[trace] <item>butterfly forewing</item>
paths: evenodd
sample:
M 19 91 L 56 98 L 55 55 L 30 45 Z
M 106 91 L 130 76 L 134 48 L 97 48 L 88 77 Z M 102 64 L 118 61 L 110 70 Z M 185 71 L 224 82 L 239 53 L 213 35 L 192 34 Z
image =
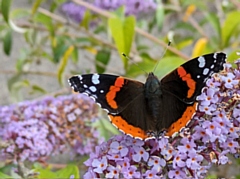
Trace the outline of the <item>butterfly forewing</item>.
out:
M 196 99 L 197 96 L 200 95 L 202 89 L 205 85 L 206 81 L 210 78 L 213 73 L 217 73 L 222 70 L 223 70 L 223 65 L 226 61 L 226 55 L 223 53 L 212 53 L 214 54 L 209 54 L 195 58 L 185 63 L 166 76 L 161 80 L 162 88 L 162 89 L 167 91 L 181 100 L 187 103 L 193 103 Z

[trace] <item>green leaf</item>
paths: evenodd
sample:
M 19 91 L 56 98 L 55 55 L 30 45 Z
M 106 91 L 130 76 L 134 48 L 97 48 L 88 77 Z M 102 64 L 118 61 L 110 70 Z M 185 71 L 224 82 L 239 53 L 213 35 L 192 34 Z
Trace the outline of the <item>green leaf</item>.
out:
M 130 49 L 131 51 L 131 46 L 134 38 L 135 32 L 135 17 L 133 16 L 127 16 L 129 17 L 125 18 L 125 21 L 123 25 L 124 39 L 125 51 L 123 52 L 127 55 L 129 55 Z
M 12 177 L 1 172 L 0 173 L 0 178 L 10 178 L 8 179 L 13 178 L 15 177 Z
M 91 18 L 91 14 L 89 10 L 87 10 L 86 12 L 85 10 L 84 16 L 82 20 L 80 25 L 86 29 L 90 28 L 89 27 L 89 25 Z
M 9 29 L 8 30 L 3 38 L 3 45 L 4 53 L 9 56 L 11 51 L 12 45 L 12 31 L 13 30 Z
M 109 63 L 110 57 L 111 54 L 109 50 L 100 50 L 95 57 L 96 61 L 95 61 L 96 63 L 95 64 L 97 72 L 98 73 L 104 73 L 106 69 L 107 64 Z
M 32 7 L 32 15 L 34 15 L 40 5 L 43 0 L 38 0 L 34 1 L 34 3 Z
M 8 23 L 9 21 L 9 16 L 10 12 L 9 12 L 12 0 L 2 0 L 1 5 L 1 11 L 5 21 Z
M 56 173 L 51 171 L 50 169 L 41 169 L 39 168 L 34 170 L 37 172 L 39 172 L 39 175 L 37 177 L 40 179 L 47 178 L 51 179 L 49 178 L 53 179 L 57 179 L 58 177 Z
M 16 63 L 15 65 L 18 72 L 24 71 L 23 70 L 24 66 L 31 61 L 28 60 L 28 59 L 30 55 L 30 51 L 29 53 L 28 49 L 21 49 L 20 51 L 19 58 L 18 58 Z
M 156 63 L 156 60 L 152 59 L 147 53 L 143 53 L 141 54 L 142 60 L 142 61 L 138 63 L 134 64 L 131 64 L 128 69 L 126 73 L 127 76 L 135 77 L 144 73 L 145 70 L 147 73 L 152 71 Z
M 76 165 L 70 165 L 66 166 L 66 167 L 62 169 L 57 171 L 56 173 L 59 178 L 80 178 L 80 176 L 78 168 Z
M 93 126 L 94 127 L 96 127 L 100 133 L 100 135 L 104 137 L 106 141 L 107 140 L 113 135 L 115 135 L 119 134 L 119 131 L 111 124 L 109 120 L 104 118 L 104 119 L 99 120 L 94 123 Z
M 19 19 L 29 17 L 30 13 L 29 14 L 29 10 L 23 9 L 17 8 L 19 9 L 15 9 L 11 11 L 11 18 L 15 19 Z
M 164 9 L 162 4 L 160 3 L 159 2 L 156 10 L 156 23 L 158 28 L 161 29 L 164 21 Z
M 37 172 L 39 172 L 38 178 L 40 179 L 43 178 L 49 178 L 53 179 L 64 178 L 80 178 L 80 176 L 78 168 L 76 165 L 69 165 L 64 168 L 54 172 L 52 172 L 50 168 L 43 169 L 38 167 L 34 170 Z
M 52 23 L 52 18 L 44 14 L 40 13 L 36 13 L 33 20 L 36 22 L 42 23 L 49 31 L 52 36 L 54 35 L 55 31 L 54 27 Z
M 169 57 L 165 57 L 161 59 L 156 69 L 155 74 L 157 76 L 160 78 L 164 77 L 167 74 L 172 71 L 185 62 L 187 62 L 182 59 L 182 58 L 175 56 L 167 56 Z
M 59 65 L 57 74 L 59 83 L 62 85 L 62 79 L 63 73 L 67 64 L 67 62 L 69 58 L 69 57 L 72 53 L 74 49 L 74 46 L 69 46 L 69 47 L 65 52 L 61 60 Z
M 182 49 L 187 48 L 185 47 L 189 46 L 193 44 L 193 39 L 191 38 L 185 38 L 187 39 L 182 39 L 182 41 L 177 43 L 177 45 L 176 43 L 177 49 L 181 50 Z
M 38 92 L 45 94 L 48 92 L 41 87 L 42 86 L 36 85 L 32 85 L 32 91 L 29 93 L 32 94 Z
M 215 29 L 216 33 L 213 33 L 217 35 L 217 37 L 216 35 L 217 39 L 219 39 L 219 42 L 217 43 L 221 44 L 221 26 L 220 21 L 217 15 L 218 14 L 212 13 L 207 13 L 206 16 L 206 18 L 210 24 L 211 24 L 214 29 Z
M 53 50 L 52 48 L 53 52 L 53 61 L 54 63 L 58 63 L 60 59 L 63 55 L 67 49 L 68 47 L 69 46 L 65 45 L 64 40 L 63 40 L 59 38 L 55 41 L 57 41 L 57 43 L 55 47 L 54 46 L 53 44 Z
M 72 60 L 74 63 L 78 62 L 79 55 L 78 52 L 78 48 L 75 47 L 72 54 Z
M 126 18 L 124 19 L 126 20 L 121 20 L 121 19 L 117 17 L 109 18 L 108 23 L 113 38 L 119 53 L 120 57 L 121 57 L 124 64 L 125 70 L 127 67 L 127 59 L 121 55 L 124 53 L 128 56 L 131 49 L 131 47 L 135 32 L 134 30 L 135 26 L 135 18 L 134 16 L 130 16 Z
M 234 11 L 228 14 L 227 15 L 226 19 L 222 27 L 222 41 L 223 43 L 221 48 L 228 47 L 229 43 L 229 41 L 231 37 L 234 33 L 234 32 L 239 24 L 240 24 L 240 12 L 238 11 Z

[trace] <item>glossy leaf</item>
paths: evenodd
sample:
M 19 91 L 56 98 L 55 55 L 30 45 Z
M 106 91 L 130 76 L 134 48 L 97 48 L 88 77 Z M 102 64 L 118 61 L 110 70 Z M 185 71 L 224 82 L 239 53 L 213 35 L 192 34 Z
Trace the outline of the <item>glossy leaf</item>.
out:
M 175 56 L 167 56 L 169 57 L 165 57 L 161 59 L 160 60 L 160 61 L 157 67 L 155 72 L 154 72 L 156 76 L 158 76 L 160 78 L 164 77 L 166 75 L 172 71 L 185 62 L 187 62 L 182 59 L 182 58 Z
M 32 85 L 32 91 L 29 93 L 32 94 L 37 92 L 40 93 L 45 94 L 48 92 L 40 86 L 38 85 Z
M 223 41 L 222 48 L 227 47 L 229 45 L 229 41 L 231 37 L 234 33 L 234 32 L 240 23 L 240 12 L 238 11 L 234 11 L 228 14 L 227 15 L 226 19 L 222 27 L 222 37 Z
M 98 73 L 104 73 L 106 69 L 106 67 L 109 62 L 111 53 L 109 52 L 111 51 L 105 50 L 100 50 L 95 57 L 96 60 L 95 64 L 97 72 Z
M 124 19 L 126 20 L 122 20 L 119 18 L 118 17 L 110 18 L 108 22 L 111 33 L 114 40 L 120 56 L 121 57 L 124 64 L 125 70 L 127 67 L 127 62 L 126 58 L 122 56 L 122 53 L 124 53 L 127 55 L 128 55 L 131 49 L 131 47 L 135 32 L 134 30 L 135 26 L 135 20 L 134 16 L 129 16 Z
M 88 9 L 85 13 L 83 18 L 81 22 L 81 26 L 85 28 L 86 29 L 90 28 L 89 27 L 89 25 L 91 21 L 91 14 L 89 10 Z
M 124 38 L 125 51 L 123 52 L 127 55 L 129 55 L 130 49 L 131 51 L 131 46 L 134 38 L 135 30 L 135 17 L 133 16 L 128 16 L 127 19 L 126 17 L 123 25 L 124 37 Z
M 164 17 L 164 9 L 162 4 L 160 3 L 159 3 L 156 10 L 156 23 L 158 28 L 161 29 L 163 25 L 164 19 L 165 15 Z
M 53 39 L 52 44 L 53 48 L 52 46 L 53 50 L 53 61 L 54 63 L 58 63 L 61 58 L 67 49 L 68 47 L 64 42 L 64 41 L 60 39 L 56 40 Z
M 69 57 L 72 53 L 74 49 L 74 46 L 70 46 L 65 52 L 60 62 L 57 73 L 59 83 L 62 84 L 62 79 L 63 73 L 67 64 Z
M 53 36 L 54 36 L 55 31 L 52 21 L 51 17 L 48 16 L 44 14 L 40 13 L 36 13 L 34 16 L 34 21 L 37 22 L 42 23 L 49 31 L 52 37 Z
M 28 17 L 30 15 L 29 11 L 25 9 L 22 9 L 18 8 L 20 9 L 15 9 L 11 11 L 11 17 L 14 19 L 18 19 Z
M 78 48 L 75 47 L 72 53 L 72 60 L 74 63 L 78 62 L 79 57 Z
M 4 179 L 2 178 L 10 179 L 15 177 L 12 177 L 1 172 L 0 173 L 0 178 Z
M 32 8 L 32 13 L 31 11 L 32 15 L 36 13 L 34 12 L 36 12 L 38 8 L 41 4 L 43 0 L 35 0 L 33 5 Z
M 46 179 L 48 178 L 51 179 L 49 178 L 53 179 L 57 179 L 58 177 L 56 173 L 57 172 L 53 172 L 49 169 L 42 169 L 38 168 L 40 169 L 36 169 L 36 173 L 37 172 L 40 174 L 36 177 L 40 179 L 46 178 Z
M 43 168 L 38 167 L 34 170 L 37 172 L 39 172 L 38 178 L 40 179 L 45 178 L 57 179 L 62 178 L 80 178 L 80 176 L 78 168 L 76 165 L 70 165 L 72 164 L 68 165 L 64 168 L 57 171 L 52 172 L 50 168 L 43 169 Z
M 10 8 L 11 6 L 12 0 L 2 0 L 1 3 L 1 12 L 3 16 L 5 21 L 8 23 L 9 21 Z
M 198 40 L 195 45 L 192 52 L 192 58 L 194 58 L 202 55 L 203 54 L 207 43 L 207 39 L 205 38 L 202 38 L 198 39 Z
M 3 48 L 4 52 L 6 55 L 10 55 L 12 47 L 12 30 L 10 29 L 8 29 L 4 37 L 3 38 Z
M 62 169 L 57 171 L 56 174 L 59 178 L 80 178 L 80 176 L 78 168 L 76 165 L 70 165 L 66 166 L 66 167 Z
M 135 64 L 133 63 L 130 65 L 126 73 L 127 76 L 135 77 L 142 74 L 145 74 L 146 71 L 148 73 L 152 71 L 156 63 L 156 60 L 152 59 L 148 54 L 144 53 L 142 55 L 141 53 L 142 61 Z
M 98 130 L 101 136 L 102 136 L 106 139 L 104 140 L 108 140 L 113 134 L 115 135 L 119 134 L 119 132 L 116 128 L 116 127 L 113 126 L 108 119 L 104 118 L 104 119 L 99 120 L 94 123 L 93 126 L 94 128 L 95 126 Z

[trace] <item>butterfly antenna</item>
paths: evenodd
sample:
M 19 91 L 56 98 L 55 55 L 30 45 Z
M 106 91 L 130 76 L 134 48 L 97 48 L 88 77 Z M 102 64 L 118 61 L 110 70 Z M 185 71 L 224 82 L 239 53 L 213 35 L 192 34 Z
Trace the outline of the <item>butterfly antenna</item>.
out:
M 142 68 L 135 62 L 125 54 L 123 52 L 122 54 L 127 60 L 132 61 L 134 65 L 135 65 L 144 72 L 148 75 L 148 72 L 147 72 Z
M 171 41 L 169 41 L 167 46 L 165 50 L 160 58 L 161 59 L 162 59 L 168 49 L 168 48 L 171 44 Z M 160 61 L 159 59 L 153 70 L 153 74 L 154 73 Z

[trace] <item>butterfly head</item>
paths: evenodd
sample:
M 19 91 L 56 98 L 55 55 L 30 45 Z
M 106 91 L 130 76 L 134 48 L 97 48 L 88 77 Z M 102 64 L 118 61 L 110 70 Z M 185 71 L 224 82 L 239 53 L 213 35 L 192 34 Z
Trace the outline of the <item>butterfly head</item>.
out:
M 160 82 L 157 77 L 152 73 L 154 72 L 150 72 L 147 78 L 145 85 L 145 91 L 150 94 L 153 95 L 153 94 L 160 95 L 161 95 L 160 86 Z

